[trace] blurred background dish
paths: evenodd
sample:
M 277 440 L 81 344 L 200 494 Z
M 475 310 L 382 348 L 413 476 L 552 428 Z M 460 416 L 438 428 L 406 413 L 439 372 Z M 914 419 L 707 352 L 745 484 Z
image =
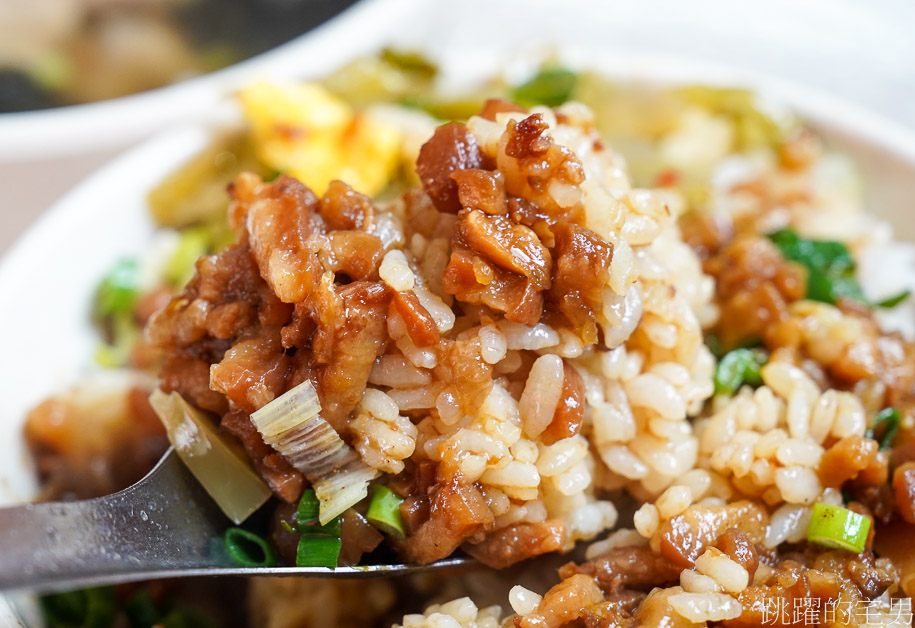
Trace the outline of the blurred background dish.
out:
M 22 0 L 8 0 L 0 10 L 0 113 L 34 110 L 99 101 L 149 90 L 214 71 L 265 51 L 302 34 L 352 5 L 357 0 L 50 0 L 38 3 Z

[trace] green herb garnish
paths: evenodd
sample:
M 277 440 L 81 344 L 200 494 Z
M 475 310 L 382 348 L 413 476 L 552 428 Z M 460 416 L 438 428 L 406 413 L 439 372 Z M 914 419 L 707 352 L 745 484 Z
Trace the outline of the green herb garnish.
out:
M 731 351 L 724 355 L 717 365 L 714 380 L 716 394 L 734 394 L 743 385 L 758 386 L 763 383 L 760 370 L 767 360 L 767 355 L 760 349 L 739 348 Z
M 862 552 L 870 529 L 871 523 L 868 517 L 842 507 L 829 505 L 819 502 L 814 505 L 812 517 L 807 530 L 807 537 L 808 541 L 830 548 L 847 550 L 856 553 Z
M 225 547 L 232 560 L 244 567 L 270 567 L 276 564 L 275 554 L 269 543 L 263 538 L 253 533 L 238 527 L 230 527 L 224 534 Z
M 901 413 L 895 408 L 889 407 L 882 410 L 876 414 L 871 427 L 866 431 L 865 436 L 872 439 L 878 440 L 880 450 L 886 450 L 890 449 L 894 440 L 901 428 Z M 882 436 L 878 439 L 876 436 L 877 430 L 882 427 Z
M 388 487 L 378 484 L 372 485 L 370 504 L 366 516 L 367 520 L 383 532 L 400 539 L 405 538 L 406 534 L 403 519 L 400 509 L 400 505 L 404 500 Z
M 551 107 L 555 107 L 569 100 L 578 82 L 578 75 L 570 70 L 559 68 L 553 68 L 543 70 L 527 81 L 515 87 L 511 93 L 512 99 L 519 104 L 526 105 L 542 104 Z
M 803 265 L 808 269 L 807 293 L 806 298 L 834 305 L 841 299 L 852 300 L 869 306 L 884 307 L 894 307 L 906 299 L 910 294 L 908 290 L 877 302 L 872 302 L 867 299 L 855 277 L 855 262 L 846 246 L 838 241 L 813 240 L 800 237 L 797 233 L 788 228 L 768 234 L 769 239 L 777 246 L 785 258 Z

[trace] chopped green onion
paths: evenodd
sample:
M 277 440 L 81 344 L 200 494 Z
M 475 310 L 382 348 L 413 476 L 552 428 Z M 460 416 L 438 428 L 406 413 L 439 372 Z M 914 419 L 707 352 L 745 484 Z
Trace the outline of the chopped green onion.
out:
M 313 489 L 306 489 L 303 493 L 299 503 L 296 515 L 296 528 L 298 532 L 303 533 L 325 534 L 339 537 L 341 533 L 341 523 L 339 515 L 326 524 L 322 525 L 319 520 L 320 503 Z
M 297 547 L 296 566 L 301 567 L 323 567 L 336 568 L 342 544 L 341 538 L 320 534 L 305 534 L 300 539 Z
M 49 628 L 109 628 L 115 624 L 117 613 L 117 598 L 113 587 L 80 590 L 44 596 L 40 598 L 39 603 L 45 619 Z
M 151 628 L 160 622 L 161 614 L 151 596 L 148 588 L 142 588 L 133 593 L 125 603 L 124 610 L 131 628 Z
M 269 543 L 261 537 L 249 531 L 236 527 L 230 527 L 224 534 L 225 545 L 229 555 L 235 562 L 244 567 L 269 567 L 276 564 L 275 554 Z
M 269 488 L 252 468 L 250 461 L 239 446 L 221 436 L 211 418 L 189 404 L 176 392 L 167 394 L 157 389 L 149 398 L 150 404 L 165 426 L 169 440 L 184 463 L 227 516 L 236 523 L 242 522 L 267 501 L 272 494 Z
M 551 107 L 555 107 L 569 100 L 577 84 L 578 75 L 568 69 L 558 68 L 543 70 L 527 81 L 515 87 L 512 91 L 512 98 L 520 104 L 527 105 L 541 104 Z
M 758 349 L 739 348 L 725 354 L 717 366 L 714 379 L 716 394 L 734 394 L 743 385 L 758 386 L 762 384 L 762 378 L 760 372 L 761 367 L 766 363 L 767 357 L 765 353 Z
M 901 413 L 895 408 L 890 407 L 882 410 L 875 416 L 872 426 L 866 431 L 865 436 L 879 441 L 881 450 L 889 450 L 893 442 L 901 428 Z M 876 432 L 878 428 L 885 424 L 881 439 L 876 439 Z
M 807 537 L 808 541 L 830 548 L 847 550 L 856 553 L 862 552 L 870 529 L 871 523 L 869 518 L 863 515 L 842 507 L 829 505 L 818 501 L 814 506 L 812 517 L 807 530 Z
M 131 314 L 138 297 L 139 281 L 139 267 L 136 261 L 131 259 L 121 259 L 116 264 L 102 280 L 96 292 L 94 308 L 95 314 L 100 318 L 121 314 Z
M 197 260 L 210 251 L 211 237 L 210 230 L 205 227 L 193 227 L 185 229 L 180 232 L 177 247 L 163 269 L 163 279 L 171 285 L 177 287 L 182 287 L 192 278 Z
M 367 520 L 383 532 L 400 539 L 406 538 L 405 529 L 400 507 L 403 499 L 388 487 L 378 484 L 372 486 L 370 504 L 366 516 Z

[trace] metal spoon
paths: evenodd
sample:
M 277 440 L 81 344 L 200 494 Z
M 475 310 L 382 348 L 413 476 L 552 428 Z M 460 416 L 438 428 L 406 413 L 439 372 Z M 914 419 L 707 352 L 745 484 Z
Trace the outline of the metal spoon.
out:
M 25 589 L 44 592 L 159 578 L 226 575 L 247 576 L 304 576 L 344 578 L 391 576 L 462 565 L 471 561 L 459 558 L 443 560 L 426 566 L 392 564 L 329 568 L 267 567 L 247 568 L 233 564 L 221 547 L 221 535 L 231 523 L 187 469 L 171 448 L 151 472 L 137 484 L 112 495 L 84 501 L 38 503 L 0 509 L 0 590 Z

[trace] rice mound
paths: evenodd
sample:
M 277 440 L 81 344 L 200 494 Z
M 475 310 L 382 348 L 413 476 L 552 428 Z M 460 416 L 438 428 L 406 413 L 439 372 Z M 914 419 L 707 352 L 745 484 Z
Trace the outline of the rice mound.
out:
M 850 229 L 858 249 L 880 237 L 855 207 L 841 206 L 842 222 L 830 223 L 835 197 L 814 186 L 816 157 L 757 165 L 755 190 L 733 181 L 714 193 L 713 211 L 742 226 L 698 254 L 709 241 L 708 224 L 681 233 L 682 197 L 670 190 L 633 189 L 623 160 L 598 137 L 590 111 L 581 104 L 526 109 L 491 101 L 479 116 L 440 127 L 420 151 L 416 169 L 423 186 L 379 205 L 336 181 L 320 199 L 290 176 L 268 183 L 244 174 L 233 184 L 230 219 L 239 243 L 200 262 L 189 287 L 151 322 L 147 336 L 168 355 L 159 385 L 222 417 L 222 427 L 241 441 L 258 470 L 280 499 L 294 504 L 307 481 L 264 443 L 250 425 L 249 415 L 305 380 L 315 383 L 325 418 L 368 466 L 403 498 L 407 539 L 393 544 L 406 560 L 428 564 L 460 548 L 485 564 L 501 569 L 540 554 L 567 550 L 617 526 L 615 498 L 629 494 L 641 503 L 628 526 L 589 546 L 585 561 L 560 568 L 561 582 L 541 596 L 519 586 L 508 596 L 514 615 L 461 598 L 403 618 L 404 627 L 560 626 L 577 619 L 588 625 L 701 625 L 711 621 L 753 626 L 765 604 L 782 596 L 874 603 L 868 611 L 889 618 L 889 587 L 900 575 L 892 560 L 866 552 L 852 559 L 835 549 L 786 560 L 778 546 L 803 541 L 815 501 L 842 506 L 841 486 L 851 478 L 876 487 L 888 477 L 887 457 L 865 433 L 874 404 L 835 383 L 843 377 L 879 377 L 878 366 L 857 357 L 868 351 L 900 370 L 915 351 L 898 337 L 888 338 L 867 315 L 803 299 L 803 278 L 758 234 L 787 225 L 817 236 Z M 716 361 L 703 340 L 708 329 L 733 340 L 758 335 L 773 351 L 758 388 L 713 396 Z

